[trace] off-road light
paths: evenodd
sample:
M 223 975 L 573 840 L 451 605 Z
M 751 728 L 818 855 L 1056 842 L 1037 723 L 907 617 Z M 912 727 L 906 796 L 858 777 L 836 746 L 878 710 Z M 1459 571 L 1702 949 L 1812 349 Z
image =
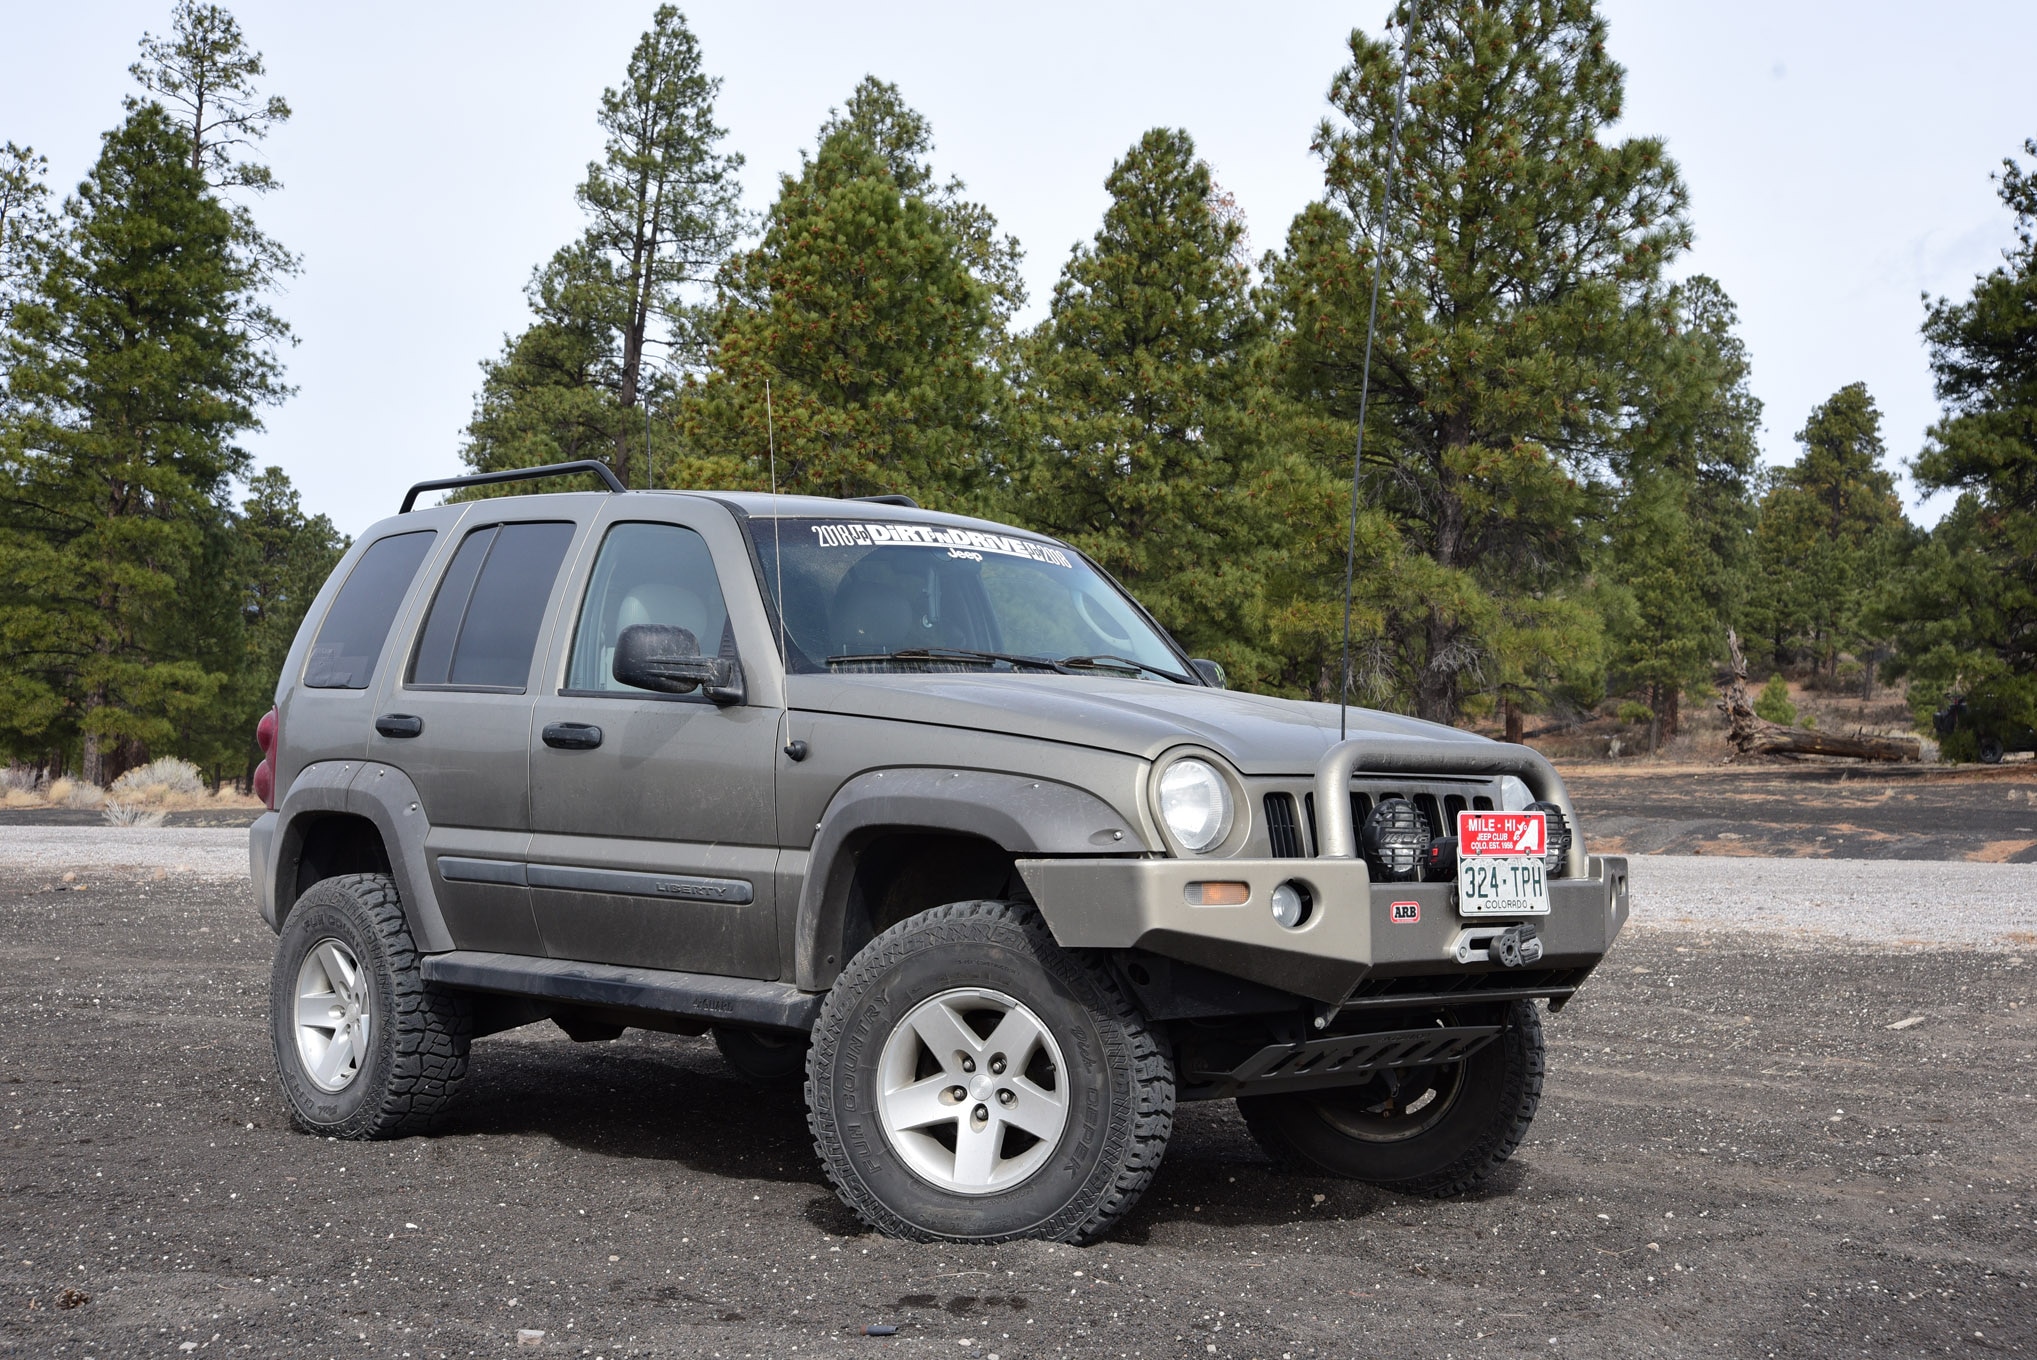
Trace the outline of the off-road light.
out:
M 1312 906 L 1311 897 L 1304 887 L 1292 881 L 1285 881 L 1275 887 L 1270 895 L 1269 902 L 1272 915 L 1278 925 L 1291 929 L 1298 928 L 1308 920 Z
M 1547 874 L 1552 878 L 1562 876 L 1571 842 L 1571 832 L 1560 806 L 1546 800 L 1529 804 L 1528 810 L 1545 813 L 1546 825 L 1545 865 Z
M 1158 786 L 1158 799 L 1161 815 L 1173 837 L 1184 847 L 1193 852 L 1205 851 L 1221 839 L 1230 817 L 1230 796 L 1224 778 L 1207 762 L 1192 758 L 1175 761 L 1162 773 Z
M 1367 816 L 1361 836 L 1362 849 L 1367 858 L 1385 881 L 1411 881 L 1419 876 L 1431 837 L 1430 829 L 1418 808 L 1408 799 L 1395 797 L 1381 800 Z

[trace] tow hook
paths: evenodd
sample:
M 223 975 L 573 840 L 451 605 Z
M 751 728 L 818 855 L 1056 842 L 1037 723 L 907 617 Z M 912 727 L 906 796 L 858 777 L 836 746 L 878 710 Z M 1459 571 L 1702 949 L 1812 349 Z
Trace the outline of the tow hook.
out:
M 1524 922 L 1504 927 L 1479 927 L 1460 931 L 1452 947 L 1452 954 L 1460 964 L 1497 963 L 1506 968 L 1517 968 L 1538 963 L 1544 952 L 1535 923 Z

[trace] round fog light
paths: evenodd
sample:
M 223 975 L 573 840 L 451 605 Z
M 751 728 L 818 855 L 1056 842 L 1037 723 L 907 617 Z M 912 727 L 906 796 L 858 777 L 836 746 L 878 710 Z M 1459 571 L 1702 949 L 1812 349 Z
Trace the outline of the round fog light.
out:
M 1291 929 L 1298 928 L 1307 921 L 1311 910 L 1311 900 L 1306 890 L 1298 884 L 1291 881 L 1279 884 L 1270 894 L 1270 909 L 1276 923 L 1283 927 Z

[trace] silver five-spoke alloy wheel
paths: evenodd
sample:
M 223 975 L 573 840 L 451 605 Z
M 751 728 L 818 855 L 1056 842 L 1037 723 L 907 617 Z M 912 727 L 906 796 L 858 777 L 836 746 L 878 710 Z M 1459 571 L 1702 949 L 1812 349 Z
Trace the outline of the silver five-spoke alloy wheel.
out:
M 968 1195 L 994 1194 L 1023 1182 L 1051 1158 L 1070 1117 L 1061 1053 L 1050 1031 L 1030 1009 L 1009 995 L 982 988 L 956 988 L 931 996 L 908 1012 L 885 1042 L 877 1076 L 879 1112 L 889 1143 L 915 1175 L 944 1191 Z
M 372 1015 L 369 982 L 353 952 L 339 939 L 325 938 L 306 953 L 298 971 L 295 1005 L 295 1035 L 299 1060 L 305 1074 L 319 1088 L 330 1093 L 343 1090 L 356 1078 L 370 1050 Z

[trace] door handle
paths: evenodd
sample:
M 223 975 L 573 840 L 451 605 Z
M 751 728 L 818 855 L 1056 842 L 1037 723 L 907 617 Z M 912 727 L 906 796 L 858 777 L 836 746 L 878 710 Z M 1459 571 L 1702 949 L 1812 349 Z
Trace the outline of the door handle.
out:
M 413 715 L 392 713 L 378 716 L 375 720 L 375 729 L 380 735 L 390 738 L 413 738 L 420 735 L 424 726 L 422 718 Z
M 571 750 L 591 750 L 601 746 L 603 739 L 602 729 L 597 725 L 573 722 L 559 722 L 546 725 L 542 732 L 542 739 L 545 745 L 558 749 Z

